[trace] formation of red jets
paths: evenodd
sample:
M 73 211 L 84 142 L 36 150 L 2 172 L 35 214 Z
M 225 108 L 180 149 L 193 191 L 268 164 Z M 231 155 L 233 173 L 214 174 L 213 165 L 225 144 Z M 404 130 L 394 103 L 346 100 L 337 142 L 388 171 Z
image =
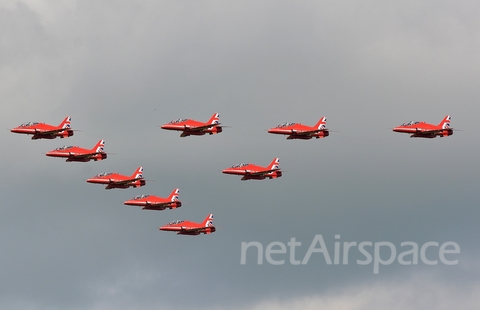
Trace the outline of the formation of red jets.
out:
M 58 126 L 34 122 L 25 123 L 12 129 L 11 132 L 15 133 L 31 135 L 33 140 L 44 139 L 67 138 L 73 136 L 74 132 L 71 128 L 71 117 L 67 116 Z M 177 119 L 161 126 L 162 129 L 168 130 L 181 131 L 180 137 L 186 137 L 192 135 L 198 136 L 207 134 L 211 135 L 221 133 L 223 128 L 219 121 L 219 114 L 215 113 L 206 123 L 190 119 Z M 326 117 L 324 116 L 313 126 L 309 126 L 298 123 L 284 123 L 272 128 L 267 131 L 272 134 L 286 135 L 288 140 L 297 139 L 308 140 L 314 138 L 324 138 L 329 136 L 329 131 L 326 127 Z M 438 125 L 411 121 L 393 128 L 394 132 L 406 133 L 415 138 L 425 138 L 446 137 L 453 134 L 453 130 L 450 126 L 451 117 L 447 115 Z M 86 162 L 103 160 L 107 158 L 107 154 L 104 150 L 105 140 L 100 140 L 91 150 L 77 146 L 62 146 L 46 153 L 46 156 L 65 158 L 67 162 Z M 242 176 L 241 180 L 255 180 L 274 179 L 283 176 L 279 166 L 279 158 L 275 158 L 267 167 L 244 163 L 237 164 L 223 170 L 222 173 Z M 140 187 L 146 185 L 146 181 L 143 176 L 143 167 L 138 167 L 132 175 L 124 175 L 117 173 L 101 173 L 87 180 L 88 183 L 101 184 L 106 185 L 105 189 Z M 142 210 L 162 210 L 179 208 L 182 204 L 179 200 L 179 189 L 175 188 L 168 197 L 164 198 L 152 195 L 139 195 L 123 203 L 126 205 L 142 207 Z M 182 235 L 190 235 L 209 234 L 217 231 L 213 224 L 213 214 L 209 214 L 202 222 L 198 223 L 187 220 L 178 220 L 158 228 L 163 231 L 172 231 Z

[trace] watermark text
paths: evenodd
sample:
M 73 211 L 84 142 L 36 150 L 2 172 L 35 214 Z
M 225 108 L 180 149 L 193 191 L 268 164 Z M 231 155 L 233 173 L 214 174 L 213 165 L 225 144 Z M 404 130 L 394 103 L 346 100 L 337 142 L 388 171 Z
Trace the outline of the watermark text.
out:
M 368 265 L 372 264 L 374 274 L 380 273 L 380 266 L 386 266 L 397 262 L 401 265 L 417 265 L 420 263 L 427 265 L 437 265 L 440 263 L 446 265 L 458 265 L 458 260 L 455 254 L 460 254 L 460 246 L 455 242 L 450 241 L 442 243 L 432 241 L 419 244 L 411 241 L 401 242 L 399 246 L 387 241 L 375 242 L 366 241 L 360 242 L 344 242 L 340 241 L 340 235 L 335 235 L 335 240 L 333 248 L 328 249 L 322 235 L 315 235 L 307 250 L 303 256 L 300 254 L 302 243 L 293 238 L 285 244 L 285 243 L 278 241 L 271 242 L 265 247 L 259 242 L 254 241 L 241 243 L 241 255 L 240 264 L 244 265 L 247 264 L 247 254 L 256 258 L 256 263 L 261 266 L 265 262 L 271 265 L 282 265 L 286 264 L 295 265 L 305 265 L 316 256 L 327 265 L 347 265 L 354 262 L 358 265 Z M 359 259 L 350 259 L 351 255 Z

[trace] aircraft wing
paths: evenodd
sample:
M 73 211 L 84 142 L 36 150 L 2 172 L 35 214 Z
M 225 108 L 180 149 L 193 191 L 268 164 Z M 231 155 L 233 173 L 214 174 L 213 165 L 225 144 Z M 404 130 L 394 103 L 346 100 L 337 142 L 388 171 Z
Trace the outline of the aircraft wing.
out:
M 325 129 L 320 129 L 305 131 L 292 131 L 292 134 L 297 135 L 305 135 L 314 134 L 319 132 L 328 131 L 328 129 L 324 128 Z
M 134 179 L 130 179 L 118 181 L 111 181 L 112 184 L 119 185 L 123 185 L 128 184 L 134 182 L 138 180 L 142 180 L 144 178 L 132 178 Z
M 70 158 L 73 158 L 78 159 L 91 157 L 95 155 L 100 154 L 100 152 L 94 152 L 92 153 L 87 153 L 75 155 L 69 155 Z
M 146 205 L 149 206 L 157 207 L 166 206 L 170 204 L 172 204 L 172 202 L 170 201 L 168 202 L 152 202 L 154 203 L 147 202 Z
M 254 176 L 263 175 L 276 171 L 281 170 L 279 169 L 268 169 L 270 170 L 265 170 L 254 172 L 247 172 L 247 175 L 252 175 Z
M 62 129 L 46 130 L 39 130 L 35 129 L 35 133 L 44 135 L 48 135 L 53 134 L 67 130 L 72 130 L 69 128 L 60 128 Z
M 210 124 L 202 126 L 192 127 L 187 127 L 185 128 L 189 130 L 190 131 L 200 131 L 204 130 L 220 125 L 220 123 L 216 124 Z
M 205 230 L 206 227 L 196 227 L 192 228 L 182 227 L 182 231 L 185 232 L 200 232 L 204 230 Z
M 417 132 L 421 134 L 430 134 L 442 132 L 445 130 L 455 130 L 452 128 L 445 128 L 447 129 L 442 129 L 426 130 L 418 130 L 417 128 Z

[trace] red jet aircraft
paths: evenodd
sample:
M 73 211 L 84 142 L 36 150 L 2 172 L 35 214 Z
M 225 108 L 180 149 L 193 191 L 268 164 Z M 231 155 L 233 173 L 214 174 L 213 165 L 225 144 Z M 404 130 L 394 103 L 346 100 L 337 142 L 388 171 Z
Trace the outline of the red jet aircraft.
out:
M 450 122 L 451 116 L 447 115 L 438 125 L 430 124 L 424 122 L 412 121 L 404 123 L 397 127 L 393 128 L 393 131 L 403 133 L 409 133 L 411 137 L 430 138 L 434 138 L 438 136 L 443 137 L 449 136 L 453 134 L 453 128 L 450 128 Z
M 171 130 L 182 131 L 180 137 L 186 137 L 192 135 L 204 135 L 207 133 L 211 135 L 216 134 L 222 132 L 222 127 L 219 122 L 219 114 L 215 113 L 210 119 L 209 121 L 205 123 L 190 119 L 181 119 L 173 120 L 170 122 L 161 126 L 162 129 Z
M 181 207 L 182 203 L 179 200 L 179 189 L 177 188 L 173 190 L 168 198 L 164 198 L 152 195 L 142 195 L 136 196 L 132 199 L 124 202 L 125 205 L 140 206 L 142 207 L 142 210 L 165 210 L 166 208 L 175 209 Z
M 138 187 L 145 186 L 146 182 L 143 177 L 143 168 L 139 166 L 131 176 L 122 175 L 117 173 L 103 173 L 99 174 L 92 178 L 87 179 L 87 182 L 92 183 L 107 184 L 106 189 L 120 188 L 124 189 L 130 187 Z
M 100 140 L 94 147 L 93 149 L 89 149 L 81 148 L 77 146 L 63 146 L 46 153 L 46 156 L 55 157 L 60 157 L 67 158 L 65 162 L 88 162 L 92 160 L 96 161 L 106 159 L 108 155 L 104 151 L 104 146 L 105 140 Z
M 269 133 L 276 134 L 288 135 L 287 139 L 299 139 L 308 140 L 314 137 L 318 139 L 319 138 L 324 138 L 329 136 L 329 131 L 326 127 L 326 121 L 327 119 L 324 115 L 317 123 L 314 127 L 310 126 L 304 125 L 300 123 L 284 123 L 277 126 L 268 130 Z
M 272 179 L 281 177 L 282 173 L 279 167 L 279 158 L 275 158 L 270 164 L 269 166 L 265 167 L 258 166 L 253 164 L 249 164 L 241 163 L 233 166 L 229 168 L 223 170 L 222 172 L 226 174 L 243 175 L 242 180 L 248 180 L 252 179 L 257 180 L 262 180 L 266 178 Z
M 63 138 L 72 137 L 74 133 L 70 125 L 71 121 L 71 117 L 67 116 L 58 126 L 51 125 L 43 123 L 35 122 L 28 122 L 21 125 L 10 130 L 12 131 L 10 132 L 24 134 L 29 134 L 33 135 L 31 139 L 35 140 L 38 139 L 53 139 L 57 137 Z
M 216 229 L 213 225 L 213 214 L 208 215 L 202 223 L 198 223 L 192 222 L 188 220 L 177 220 L 159 228 L 159 230 L 168 231 L 174 231 L 178 234 L 185 235 L 198 235 L 202 233 L 204 234 L 208 234 L 212 233 L 216 231 Z

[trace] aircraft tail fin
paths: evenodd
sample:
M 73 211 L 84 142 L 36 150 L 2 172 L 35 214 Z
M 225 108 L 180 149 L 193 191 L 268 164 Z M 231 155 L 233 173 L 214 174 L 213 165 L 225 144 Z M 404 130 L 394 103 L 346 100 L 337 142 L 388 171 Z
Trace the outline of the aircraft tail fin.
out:
M 219 113 L 215 113 L 215 115 L 214 113 L 210 119 L 209 118 L 208 124 L 219 124 Z
M 105 140 L 101 139 L 103 140 L 99 140 L 95 146 L 94 145 L 93 151 L 97 153 L 104 152 L 104 150 Z
M 440 122 L 438 126 L 442 128 L 442 129 L 446 129 L 450 128 L 450 123 L 451 117 L 452 116 L 449 115 L 445 116 L 443 120 Z
M 275 170 L 279 169 L 279 158 L 275 158 L 270 164 L 268 168 L 268 170 Z
M 323 115 L 314 127 L 315 127 L 315 128 L 320 130 L 322 129 L 326 129 L 326 124 L 327 118 L 324 116 Z
M 138 167 L 134 173 L 132 174 L 132 178 L 137 179 L 143 178 L 143 167 Z
M 168 198 L 170 201 L 175 202 L 173 201 L 178 201 L 179 199 L 179 188 L 177 188 L 173 190 Z
M 60 123 L 59 127 L 64 129 L 68 129 L 71 128 L 71 118 L 72 117 L 68 116 Z
M 202 223 L 202 226 L 206 227 L 210 227 L 213 226 L 213 214 L 209 214 L 204 220 Z

